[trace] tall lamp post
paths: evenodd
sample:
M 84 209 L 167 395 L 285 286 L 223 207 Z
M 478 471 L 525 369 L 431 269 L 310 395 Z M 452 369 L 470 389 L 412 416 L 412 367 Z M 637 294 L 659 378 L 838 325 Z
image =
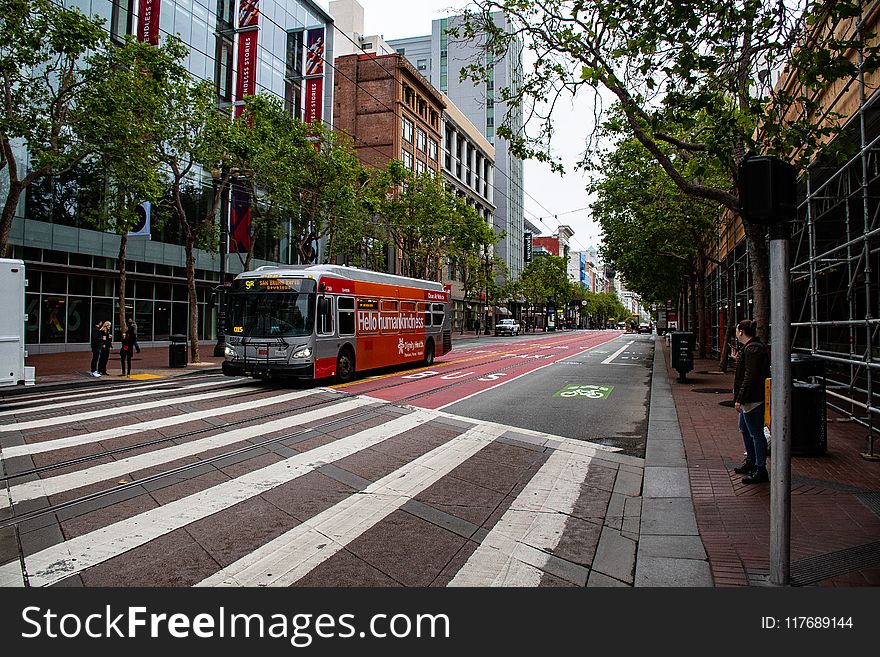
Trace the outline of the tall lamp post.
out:
M 485 289 L 484 320 L 484 335 L 490 335 L 489 324 L 489 300 L 488 296 L 489 284 L 489 274 L 490 270 L 489 265 L 489 254 L 488 245 L 484 245 L 484 252 L 485 276 Z
M 226 315 L 226 272 L 229 236 L 228 232 L 229 188 L 222 192 L 220 210 L 220 261 L 219 270 L 220 283 L 217 289 L 218 297 L 218 312 L 217 341 L 213 353 L 214 357 L 224 357 L 226 345 L 225 331 Z M 225 170 L 221 178 L 225 178 Z

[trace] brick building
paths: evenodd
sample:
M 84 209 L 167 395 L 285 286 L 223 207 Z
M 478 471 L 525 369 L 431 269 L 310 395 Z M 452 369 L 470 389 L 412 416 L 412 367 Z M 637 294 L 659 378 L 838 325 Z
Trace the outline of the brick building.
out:
M 446 105 L 442 95 L 424 79 L 407 59 L 400 55 L 353 54 L 336 58 L 335 65 L 334 119 L 336 128 L 353 136 L 355 151 L 361 161 L 370 166 L 383 167 L 391 159 L 400 159 L 408 169 L 418 174 L 430 170 L 436 172 L 440 171 L 441 118 Z

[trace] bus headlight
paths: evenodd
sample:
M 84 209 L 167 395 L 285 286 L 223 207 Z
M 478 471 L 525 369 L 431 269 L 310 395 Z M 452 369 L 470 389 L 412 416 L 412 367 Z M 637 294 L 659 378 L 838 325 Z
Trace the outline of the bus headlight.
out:
M 292 354 L 292 358 L 308 358 L 312 355 L 312 351 L 311 347 L 305 347 L 297 350 Z
M 227 345 L 224 350 L 224 353 L 227 358 L 232 358 L 233 360 L 236 356 L 236 352 L 232 347 Z

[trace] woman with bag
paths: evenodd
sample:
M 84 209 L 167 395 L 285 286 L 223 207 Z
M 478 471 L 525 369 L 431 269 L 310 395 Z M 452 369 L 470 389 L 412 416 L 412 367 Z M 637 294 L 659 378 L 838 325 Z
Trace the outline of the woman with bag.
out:
M 122 339 L 122 343 L 120 351 L 121 365 L 121 376 L 131 377 L 131 365 L 133 353 L 136 348 L 139 353 L 140 349 L 137 340 L 137 325 L 131 320 L 129 320 Z
M 100 375 L 108 375 L 106 370 L 112 346 L 112 340 L 111 325 L 110 321 L 104 321 L 100 329 L 101 340 L 100 355 L 98 365 L 98 371 Z

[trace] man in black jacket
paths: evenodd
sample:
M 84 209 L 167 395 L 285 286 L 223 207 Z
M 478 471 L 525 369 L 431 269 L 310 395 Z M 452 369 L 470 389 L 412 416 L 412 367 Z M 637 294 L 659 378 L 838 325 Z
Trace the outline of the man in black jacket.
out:
M 766 465 L 767 442 L 764 433 L 763 413 L 765 398 L 765 381 L 770 375 L 770 362 L 767 347 L 756 335 L 756 321 L 744 320 L 737 325 L 736 336 L 740 344 L 744 345 L 737 357 L 737 364 L 734 383 L 734 397 L 735 407 L 739 414 L 739 428 L 742 434 L 746 453 L 746 457 L 742 465 L 733 470 L 738 474 L 746 474 L 742 482 L 748 484 L 761 483 L 769 481 Z

